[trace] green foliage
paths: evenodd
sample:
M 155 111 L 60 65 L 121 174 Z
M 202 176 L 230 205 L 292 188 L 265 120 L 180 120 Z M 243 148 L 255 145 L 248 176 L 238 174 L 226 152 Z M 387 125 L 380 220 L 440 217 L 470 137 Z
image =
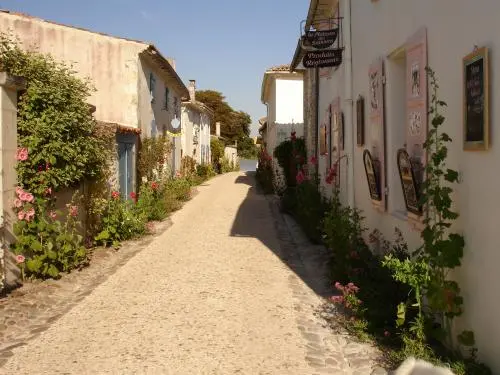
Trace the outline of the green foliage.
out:
M 211 141 L 211 154 L 212 164 L 216 173 L 222 173 L 221 170 L 221 164 L 220 166 L 221 161 L 224 156 L 225 145 L 222 141 L 212 136 Z
M 285 177 L 286 184 L 289 188 L 297 185 L 296 176 L 298 172 L 306 162 L 306 146 L 303 138 L 295 138 L 294 133 L 290 140 L 284 141 L 275 147 L 273 155 L 277 160 L 279 165 L 282 169 Z
M 196 92 L 196 99 L 204 104 L 214 111 L 214 119 L 212 122 L 212 127 L 211 132 L 215 134 L 215 122 L 221 122 L 221 136 L 233 142 L 248 137 L 250 133 L 251 118 L 248 114 L 242 111 L 235 111 L 225 100 L 225 98 L 222 93 L 211 90 L 200 90 Z
M 248 159 L 257 159 L 259 149 L 258 148 L 254 143 L 253 139 L 247 136 L 243 137 L 238 140 L 237 148 L 239 158 Z
M 170 140 L 165 134 L 157 137 L 148 137 L 141 140 L 141 145 L 138 156 L 137 165 L 139 174 L 141 178 L 145 178 L 149 181 L 161 180 L 167 172 L 171 172 L 166 168 L 167 164 L 167 160 L 169 155 L 172 150 L 172 145 Z
M 273 181 L 273 174 L 272 159 L 263 146 L 259 151 L 258 158 L 258 166 L 256 172 L 256 179 L 265 194 L 271 194 L 274 192 Z
M 95 136 L 96 123 L 86 102 L 92 91 L 89 81 L 83 81 L 75 76 L 74 72 L 67 66 L 54 60 L 51 56 L 33 52 L 26 52 L 21 49 L 17 42 L 4 34 L 0 34 L 0 59 L 3 69 L 9 73 L 25 77 L 27 81 L 26 91 L 21 94 L 18 105 L 18 143 L 20 148 L 26 148 L 29 155 L 28 159 L 18 164 L 17 171 L 21 186 L 37 196 L 43 196 L 49 187 L 55 190 L 76 185 L 85 179 L 92 179 L 98 176 L 107 162 L 104 141 Z
M 102 222 L 102 229 L 95 239 L 96 244 L 104 246 L 109 246 L 118 247 L 121 241 L 128 240 L 139 236 L 145 233 L 146 229 L 145 225 L 147 216 L 138 210 L 134 201 L 122 199 L 117 192 L 113 192 L 113 197 L 107 201 L 107 205 L 103 213 Z
M 23 206 L 18 208 L 18 212 L 34 212 L 33 218 L 28 217 L 15 223 L 13 230 L 18 240 L 10 247 L 15 254 L 20 254 L 27 259 L 21 264 L 28 277 L 39 278 L 58 278 L 61 272 L 67 272 L 86 263 L 87 259 L 87 254 L 82 240 L 82 236 L 78 234 L 77 228 L 79 224 L 75 217 L 77 212 L 75 206 L 71 206 L 71 213 L 66 216 L 63 223 L 56 218 L 62 216 L 62 212 L 47 211 L 45 203 L 40 198 L 32 203 L 26 202 Z
M 146 183 L 142 184 L 139 190 L 139 198 L 137 202 L 136 209 L 140 217 L 145 217 L 146 221 L 160 221 L 166 218 L 169 212 L 165 204 L 164 196 L 165 194 L 165 189 L 164 185 L 157 182 L 153 182 L 151 183 Z
M 90 83 L 76 77 L 71 68 L 54 60 L 51 56 L 22 50 L 19 43 L 8 35 L 0 34 L 0 60 L 3 70 L 11 74 L 26 77 L 27 89 L 20 94 L 18 104 L 18 159 L 17 170 L 19 186 L 17 190 L 16 207 L 19 220 L 14 226 L 17 241 L 12 247 L 16 253 L 25 257 L 25 261 L 20 264 L 29 277 L 52 278 L 59 277 L 60 272 L 66 272 L 85 263 L 87 258 L 82 238 L 78 233 L 78 223 L 72 214 L 62 221 L 55 218 L 62 214 L 52 211 L 55 204 L 54 193 L 59 190 L 80 185 L 84 180 L 97 180 L 102 178 L 108 162 L 109 151 L 106 137 L 99 137 L 99 129 L 92 115 L 87 101 L 92 91 Z M 70 206 L 71 212 L 76 213 L 76 206 Z
M 181 161 L 181 166 L 180 171 L 182 176 L 186 178 L 191 178 L 195 175 L 196 171 L 196 160 L 193 158 L 189 156 L 184 156 Z
M 196 167 L 196 172 L 198 176 L 205 180 L 215 176 L 216 174 L 214 169 L 212 165 L 210 164 L 201 164 Z

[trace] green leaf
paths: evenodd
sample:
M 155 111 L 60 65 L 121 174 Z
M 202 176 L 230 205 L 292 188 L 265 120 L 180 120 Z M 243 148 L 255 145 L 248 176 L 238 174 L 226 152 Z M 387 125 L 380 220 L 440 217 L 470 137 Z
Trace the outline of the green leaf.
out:
M 400 303 L 397 307 L 397 318 L 396 323 L 398 327 L 400 327 L 405 323 L 406 315 L 406 304 L 404 303 Z
M 458 172 L 451 169 L 447 169 L 446 173 L 444 177 L 446 181 L 453 183 L 458 181 L 459 175 L 459 173 Z

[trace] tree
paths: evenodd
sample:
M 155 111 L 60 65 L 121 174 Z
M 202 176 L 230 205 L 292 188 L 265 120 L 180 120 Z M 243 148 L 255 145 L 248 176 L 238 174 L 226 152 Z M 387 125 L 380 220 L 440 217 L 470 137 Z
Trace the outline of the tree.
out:
M 206 105 L 214 111 L 215 116 L 211 129 L 214 134 L 215 130 L 215 122 L 221 122 L 221 136 L 230 142 L 239 141 L 244 138 L 249 136 L 250 132 L 251 118 L 248 113 L 241 111 L 235 111 L 225 100 L 225 96 L 220 92 L 212 90 L 201 90 L 196 92 L 196 99 Z

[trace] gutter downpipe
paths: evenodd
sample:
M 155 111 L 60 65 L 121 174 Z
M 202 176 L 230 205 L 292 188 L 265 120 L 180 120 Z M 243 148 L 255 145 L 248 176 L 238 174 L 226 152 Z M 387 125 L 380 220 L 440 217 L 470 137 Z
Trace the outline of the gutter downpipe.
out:
M 354 102 L 353 99 L 353 83 L 352 60 L 352 50 L 351 45 L 352 41 L 351 24 L 351 0 L 345 0 L 345 12 L 344 19 L 347 27 L 344 27 L 345 33 L 345 77 L 346 109 L 346 123 L 351 126 L 351 138 L 348 144 L 348 156 L 347 160 L 348 168 L 348 203 L 350 207 L 354 207 L 355 202 L 354 173 L 354 144 L 356 137 L 356 133 L 354 124 L 353 107 Z
M 319 161 L 319 149 L 318 145 L 319 141 L 319 115 L 320 111 L 319 106 L 320 84 L 319 68 L 315 67 L 315 105 L 316 109 L 315 122 L 315 146 L 314 144 L 315 152 L 315 157 L 317 161 Z M 316 162 L 316 174 L 319 174 L 319 162 Z

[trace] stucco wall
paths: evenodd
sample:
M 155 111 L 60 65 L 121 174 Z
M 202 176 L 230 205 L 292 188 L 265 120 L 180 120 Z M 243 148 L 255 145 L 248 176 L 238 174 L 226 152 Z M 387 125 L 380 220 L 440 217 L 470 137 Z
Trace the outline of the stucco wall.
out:
M 138 77 L 138 54 L 148 46 L 142 43 L 115 38 L 74 28 L 59 25 L 43 21 L 35 18 L 0 12 L 0 31 L 6 33 L 13 33 L 22 43 L 24 48 L 50 54 L 57 60 L 72 64 L 78 75 L 83 78 L 89 77 L 97 91 L 90 97 L 89 102 L 97 107 L 95 115 L 98 120 L 134 127 L 138 127 L 138 113 L 137 109 L 138 97 L 137 87 Z
M 283 124 L 294 123 L 303 123 L 303 84 L 302 77 L 297 77 L 293 79 L 280 78 L 276 79 L 276 113 L 275 122 Z
M 368 95 L 368 65 L 378 57 L 383 57 L 402 45 L 421 27 L 427 27 L 428 64 L 436 72 L 440 87 L 440 98 L 449 104 L 444 113 L 446 120 L 443 129 L 454 140 L 449 149 L 448 167 L 460 170 L 463 180 L 456 188 L 455 207 L 461 215 L 456 229 L 464 232 L 466 244 L 463 266 L 457 274 L 465 301 L 465 312 L 456 329 L 466 328 L 474 330 L 479 350 L 479 356 L 493 366 L 494 373 L 500 372 L 500 325 L 496 323 L 500 311 L 500 300 L 490 288 L 500 284 L 500 274 L 497 269 L 500 259 L 497 236 L 500 181 L 500 176 L 496 172 L 500 158 L 500 134 L 497 130 L 500 108 L 497 104 L 497 96 L 500 92 L 500 75 L 497 71 L 500 46 L 500 36 L 497 25 L 500 12 L 500 2 L 493 0 L 447 0 L 443 1 L 421 0 L 417 2 L 409 0 L 375 2 L 352 1 L 354 94 Z M 491 53 L 490 102 L 491 130 L 491 147 L 489 151 L 475 152 L 463 152 L 462 87 L 462 58 L 473 50 L 474 45 L 489 47 Z M 363 171 L 361 148 L 355 158 L 356 192 L 356 205 L 364 209 L 368 225 L 380 227 L 388 236 L 396 225 L 405 231 L 408 238 L 415 238 L 405 220 L 390 213 L 381 214 L 372 209 L 368 196 L 368 190 Z M 390 111 L 391 93 L 388 93 L 391 78 L 387 76 L 388 107 Z M 395 141 L 399 147 L 402 141 Z

